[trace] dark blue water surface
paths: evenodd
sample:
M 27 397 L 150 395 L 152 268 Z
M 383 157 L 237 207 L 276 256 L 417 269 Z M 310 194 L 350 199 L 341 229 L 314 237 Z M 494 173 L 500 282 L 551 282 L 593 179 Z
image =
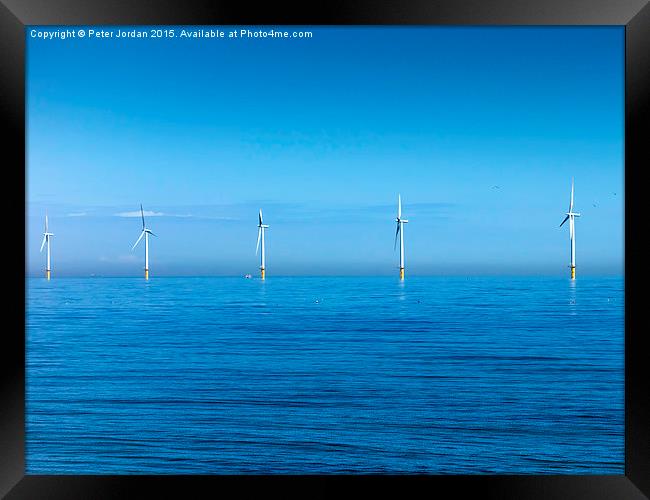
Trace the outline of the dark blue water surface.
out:
M 392 278 L 269 277 L 266 281 L 238 278 L 153 278 L 148 282 L 136 278 L 27 279 L 27 427 L 26 472 L 40 474 L 201 473 L 477 473 L 624 474 L 624 281 L 619 278 L 464 278 L 409 277 L 403 284 Z

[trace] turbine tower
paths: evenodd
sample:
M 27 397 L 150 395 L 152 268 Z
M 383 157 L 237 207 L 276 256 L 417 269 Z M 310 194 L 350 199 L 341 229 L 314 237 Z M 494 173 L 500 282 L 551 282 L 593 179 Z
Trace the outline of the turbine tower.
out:
M 47 245 L 47 250 L 46 271 L 45 269 L 46 275 L 46 279 L 50 281 L 51 273 L 51 255 L 50 240 L 53 235 L 54 234 L 49 232 L 48 223 L 48 217 L 46 211 L 45 218 L 45 226 L 44 237 L 40 249 L 41 253 L 46 243 Z
M 256 250 L 256 255 L 260 248 L 260 241 L 261 243 L 261 252 L 260 256 L 261 258 L 260 265 L 261 279 L 264 280 L 265 278 L 265 230 L 270 226 L 263 224 L 262 211 L 260 208 L 259 215 L 258 234 Z
M 398 212 L 396 220 L 397 224 L 397 229 L 396 231 L 394 249 L 397 244 L 398 235 L 399 236 L 400 246 L 400 280 L 404 280 L 404 245 L 403 224 L 408 223 L 408 220 L 402 218 L 401 201 L 401 197 L 398 193 Z
M 141 203 L 142 230 L 141 234 L 133 246 L 132 249 L 133 251 L 143 237 L 144 235 L 145 241 L 145 279 L 148 280 L 149 278 L 149 235 L 156 236 L 153 232 L 146 227 L 142 205 Z
M 570 257 L 571 279 L 575 279 L 575 221 L 575 217 L 580 217 L 580 213 L 573 212 L 574 198 L 574 179 L 572 178 L 571 192 L 569 209 L 567 213 L 565 218 L 560 225 L 560 227 L 569 219 L 570 247 Z

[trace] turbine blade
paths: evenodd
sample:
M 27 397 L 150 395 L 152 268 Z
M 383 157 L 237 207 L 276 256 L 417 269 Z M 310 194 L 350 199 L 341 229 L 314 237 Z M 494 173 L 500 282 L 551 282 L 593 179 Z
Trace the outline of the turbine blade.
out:
M 40 252 L 42 252 L 45 244 L 46 242 L 47 236 L 44 235 L 43 239 L 40 249 L 39 253 Z
M 571 194 L 570 201 L 569 212 L 571 212 L 573 211 L 574 199 L 574 179 L 572 178 Z
M 262 229 L 261 226 L 258 230 L 258 235 L 256 249 L 256 255 L 258 254 L 260 242 Z
M 48 229 L 48 216 L 46 211 L 45 220 L 45 231 L 46 233 L 49 232 Z
M 561 226 L 569 219 L 569 215 L 567 215 L 560 225 L 559 227 L 563 227 Z
M 143 231 L 145 228 L 145 221 L 144 217 L 142 203 L 141 206 L 141 213 L 142 221 L 142 225 Z
M 150 232 L 148 233 L 155 237 L 156 237 L 158 236 L 151 231 L 147 231 Z
M 143 230 L 140 235 L 136 242 L 135 243 L 132 248 L 132 251 L 136 247 L 142 238 L 145 234 L 145 231 Z
M 401 218 L 402 212 L 401 200 L 401 196 L 402 195 L 398 194 L 398 218 Z
M 397 228 L 395 236 L 394 247 L 394 251 L 396 248 L 396 246 L 399 234 L 400 228 L 400 224 L 398 221 L 397 226 Z

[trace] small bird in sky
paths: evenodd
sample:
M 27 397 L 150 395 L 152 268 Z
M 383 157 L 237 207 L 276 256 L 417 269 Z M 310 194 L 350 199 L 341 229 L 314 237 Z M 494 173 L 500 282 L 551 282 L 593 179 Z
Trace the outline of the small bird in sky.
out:
M 500 186 L 496 185 L 495 185 L 491 188 L 494 189 L 500 189 Z

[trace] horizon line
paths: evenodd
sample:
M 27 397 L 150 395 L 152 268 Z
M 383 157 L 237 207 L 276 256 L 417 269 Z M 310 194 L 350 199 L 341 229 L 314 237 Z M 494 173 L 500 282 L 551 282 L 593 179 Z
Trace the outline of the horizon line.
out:
M 512 273 L 500 274 L 488 273 L 462 274 L 458 273 L 440 274 L 424 274 L 416 273 L 409 276 L 416 278 L 429 277 L 464 277 L 468 278 L 479 277 L 546 277 L 550 278 L 565 277 L 564 273 Z M 399 277 L 392 274 L 384 274 L 275 274 L 271 277 L 280 278 L 332 278 L 336 277 L 343 278 L 370 278 Z M 244 274 L 172 274 L 150 275 L 150 279 L 157 278 L 233 278 L 256 279 L 260 280 L 259 276 L 254 275 L 250 278 L 246 278 L 246 274 L 252 273 L 246 273 Z M 143 279 L 140 274 L 127 275 L 99 274 L 67 274 L 56 277 L 61 279 L 76 278 L 106 278 Z M 581 277 L 611 277 L 624 278 L 626 273 L 582 273 Z M 29 274 L 24 276 L 27 279 L 47 279 L 39 274 Z

